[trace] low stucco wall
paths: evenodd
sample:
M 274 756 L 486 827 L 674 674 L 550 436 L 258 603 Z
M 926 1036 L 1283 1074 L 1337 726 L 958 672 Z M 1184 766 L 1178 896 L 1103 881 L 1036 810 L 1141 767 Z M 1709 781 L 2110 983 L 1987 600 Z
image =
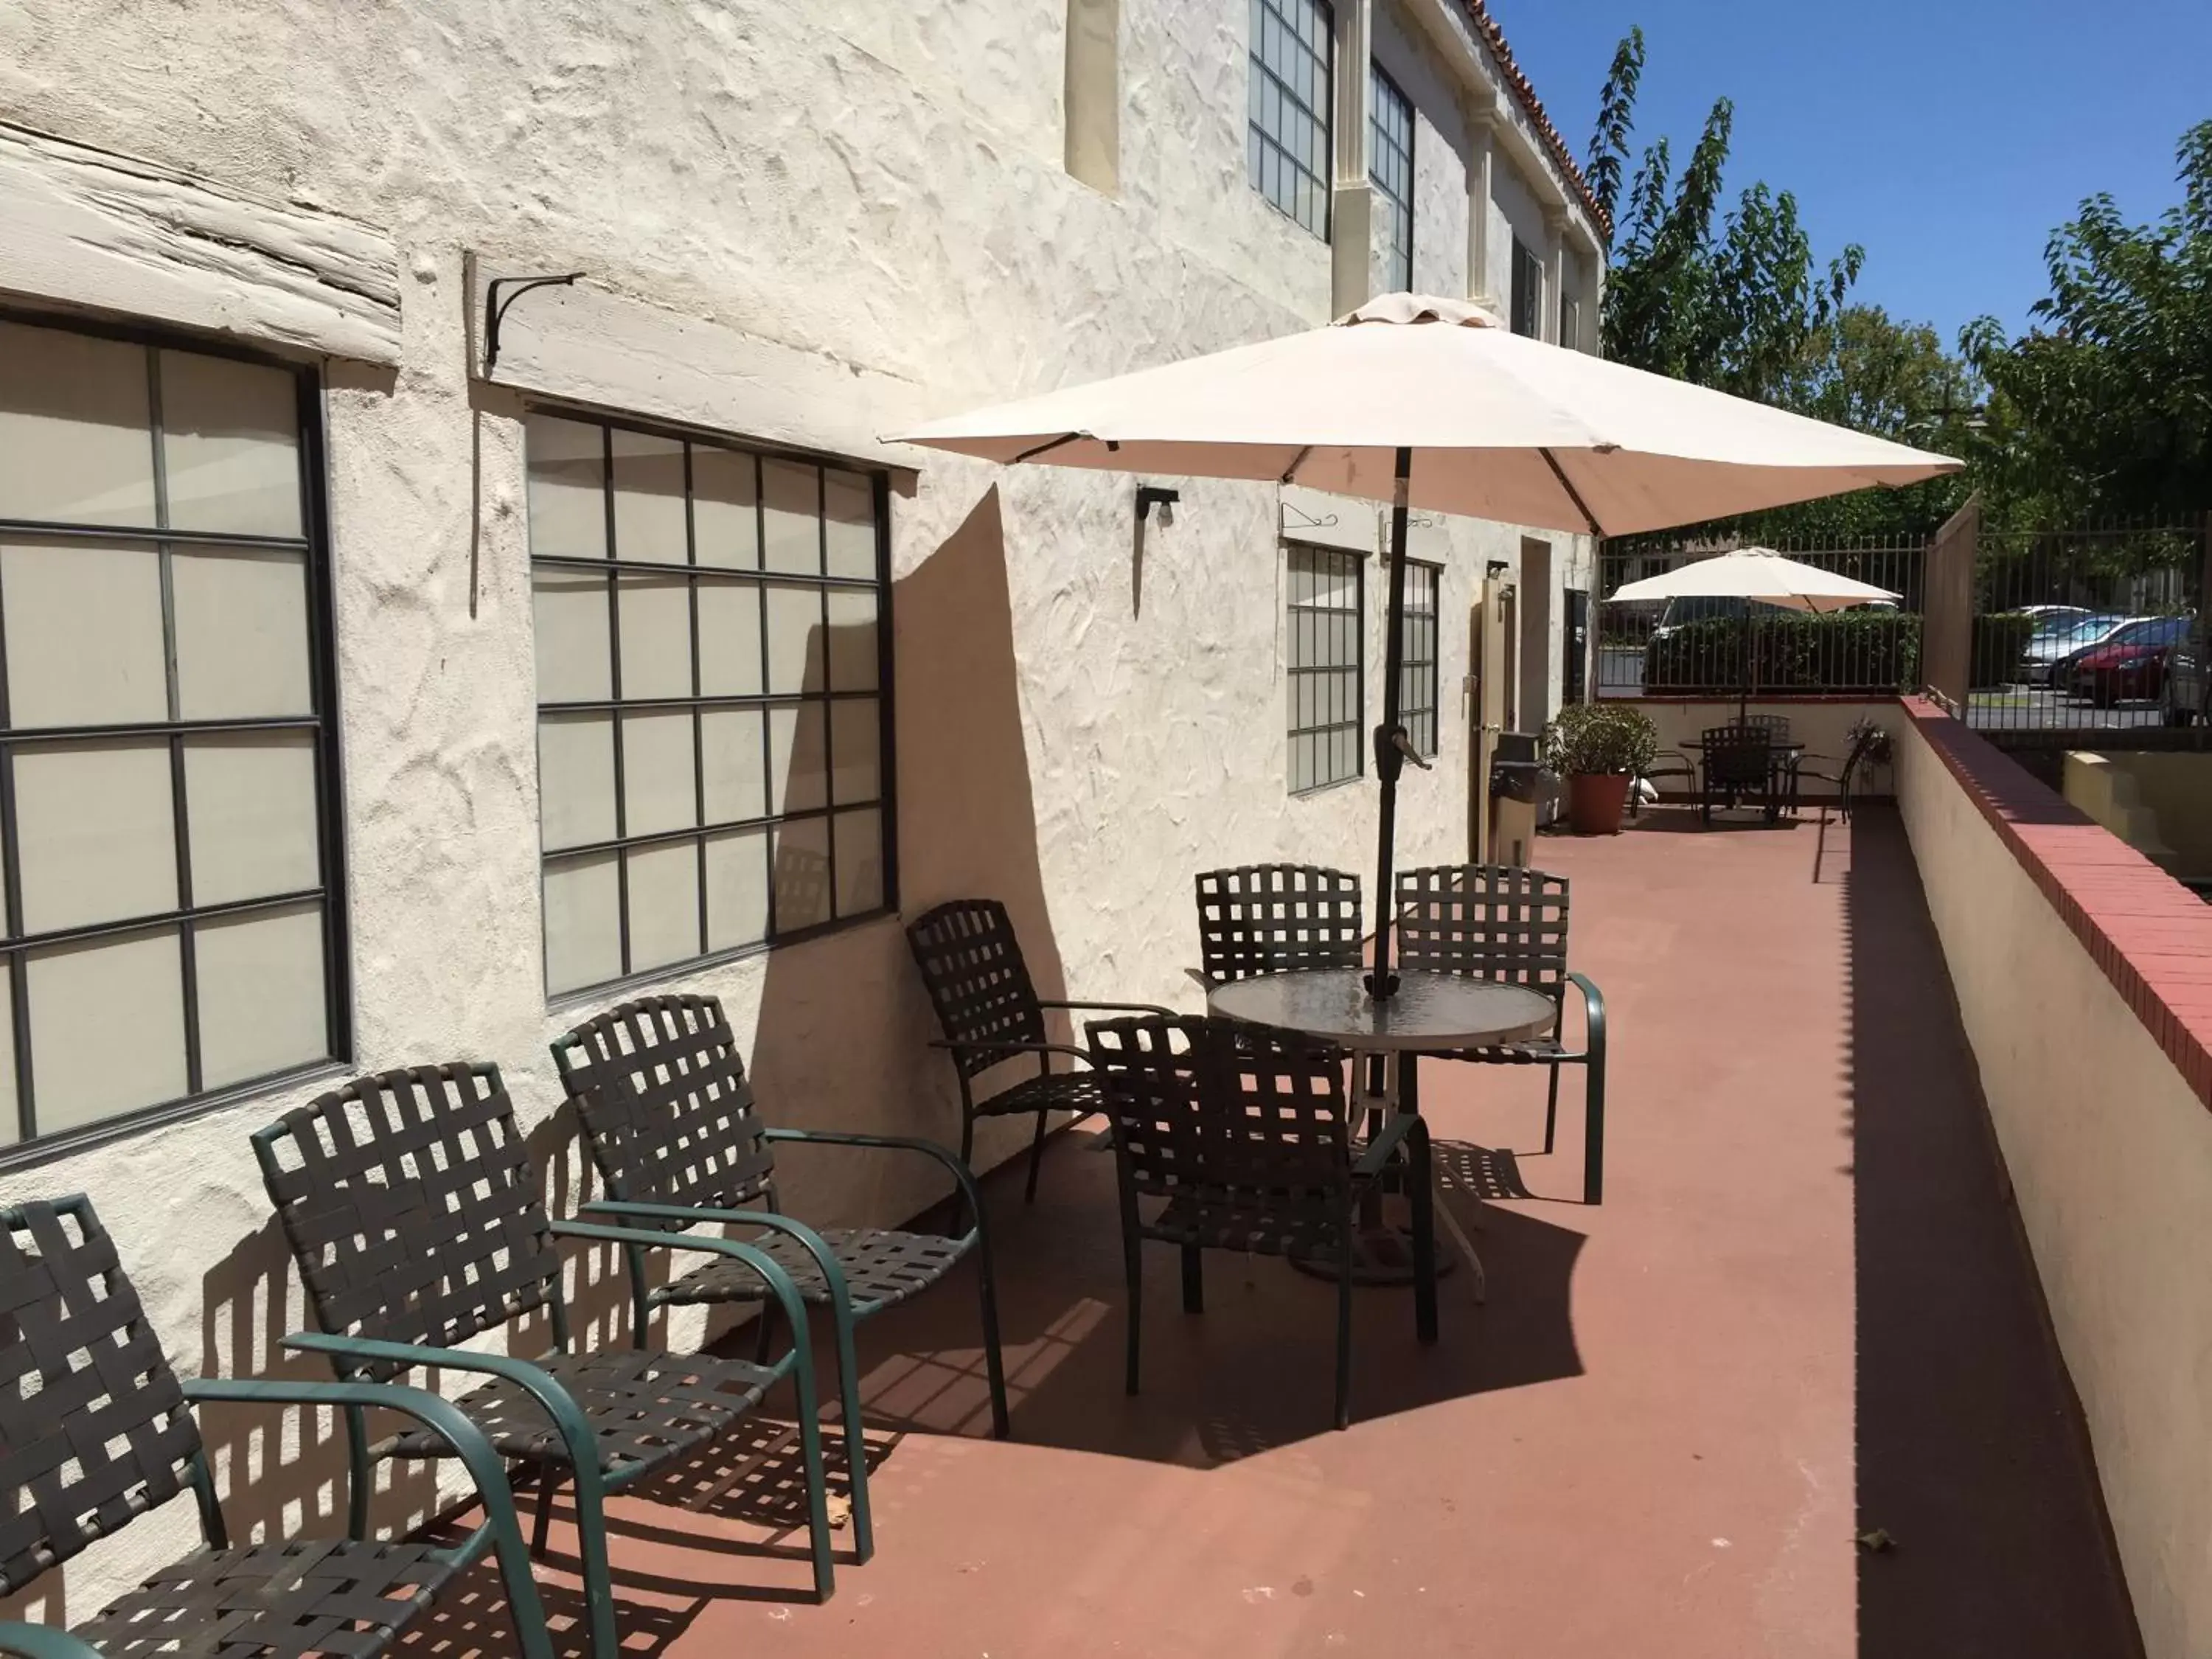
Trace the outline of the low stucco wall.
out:
M 1850 727 L 1864 718 L 1895 728 L 1898 703 L 1894 696 L 1861 698 L 1817 697 L 1755 699 L 1742 710 L 1753 715 L 1778 715 L 1789 720 L 1793 737 L 1804 744 L 1809 755 L 1823 757 L 1838 765 L 1850 749 Z M 1657 726 L 1661 749 L 1678 749 L 1698 739 L 1705 729 L 1735 722 L 1741 707 L 1735 700 L 1639 698 L 1635 703 Z M 1881 797 L 1891 793 L 1890 769 L 1886 765 L 1866 768 L 1854 781 L 1855 795 Z M 1808 781 L 1807 792 L 1813 798 L 1831 792 L 1830 786 Z
M 2059 1342 L 2080 1395 L 2111 1519 L 2148 1654 L 2172 1659 L 2212 1651 L 2212 1417 L 2204 1406 L 2212 1369 L 2212 1300 L 2203 1294 L 2203 1262 L 2212 1244 L 2212 1072 L 2198 1027 L 2212 1027 L 2189 982 L 2212 987 L 2204 968 L 2212 927 L 2197 902 L 2147 861 L 1928 703 L 1910 701 L 1896 737 L 1897 794 Z

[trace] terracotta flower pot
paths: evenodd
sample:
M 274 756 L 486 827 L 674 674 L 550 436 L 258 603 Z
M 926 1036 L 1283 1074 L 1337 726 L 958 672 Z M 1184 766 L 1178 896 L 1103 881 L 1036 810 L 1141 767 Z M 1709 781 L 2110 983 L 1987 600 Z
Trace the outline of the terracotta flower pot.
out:
M 1619 834 L 1632 778 L 1626 774 L 1572 775 L 1568 781 L 1568 814 L 1571 830 L 1579 836 Z

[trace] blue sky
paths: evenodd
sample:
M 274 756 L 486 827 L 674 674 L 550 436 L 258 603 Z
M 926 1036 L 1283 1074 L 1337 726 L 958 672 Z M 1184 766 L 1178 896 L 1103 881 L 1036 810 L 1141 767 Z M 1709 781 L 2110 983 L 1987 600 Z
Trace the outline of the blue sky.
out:
M 2172 153 L 2185 128 L 2212 115 L 2212 0 L 1860 0 L 1848 5 L 1797 0 L 1489 0 L 1492 11 L 1578 160 L 1585 154 L 1600 88 L 1615 44 L 1632 23 L 1643 26 L 1648 54 L 1637 112 L 1637 149 L 1664 132 L 1671 139 L 1678 172 L 1716 96 L 1732 97 L 1736 109 L 1729 195 L 1759 179 L 1793 191 L 1821 258 L 1856 240 L 1868 255 L 1855 297 L 1938 325 L 1948 345 L 1961 323 L 1988 312 L 2016 330 L 2045 289 L 2042 252 L 2050 234 L 2087 194 L 2109 190 L 2131 221 L 2148 220 L 2178 199 Z

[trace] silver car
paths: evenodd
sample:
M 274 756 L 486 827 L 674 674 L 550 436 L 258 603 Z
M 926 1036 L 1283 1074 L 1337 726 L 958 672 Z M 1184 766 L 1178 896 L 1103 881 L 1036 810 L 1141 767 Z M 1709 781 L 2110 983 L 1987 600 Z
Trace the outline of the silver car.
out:
M 2201 618 L 2186 636 L 2174 645 L 2169 652 L 2161 696 L 2165 721 L 2168 726 L 2184 726 L 2208 718 L 2206 664 L 2212 653 L 2208 647 L 2207 623 Z
M 2100 644 L 2132 618 L 2124 615 L 2094 613 L 2080 616 L 2057 616 L 2039 620 L 2023 656 L 2027 680 L 2030 685 L 2051 686 L 2061 672 L 2061 664 Z

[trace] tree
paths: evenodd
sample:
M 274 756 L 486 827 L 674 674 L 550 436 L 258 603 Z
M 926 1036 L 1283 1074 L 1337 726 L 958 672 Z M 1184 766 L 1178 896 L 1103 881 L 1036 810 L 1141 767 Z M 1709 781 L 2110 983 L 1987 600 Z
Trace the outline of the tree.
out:
M 2186 132 L 2176 149 L 2182 200 L 2151 224 L 2128 225 L 2110 194 L 2093 196 L 2051 237 L 2045 256 L 2051 293 L 2032 308 L 2029 330 L 2011 340 L 1993 318 L 1981 318 L 1961 332 L 1960 349 L 1990 386 L 1988 418 L 1974 452 L 1975 466 L 2009 516 L 2052 520 L 2089 514 L 2167 518 L 2212 509 L 2212 120 Z

